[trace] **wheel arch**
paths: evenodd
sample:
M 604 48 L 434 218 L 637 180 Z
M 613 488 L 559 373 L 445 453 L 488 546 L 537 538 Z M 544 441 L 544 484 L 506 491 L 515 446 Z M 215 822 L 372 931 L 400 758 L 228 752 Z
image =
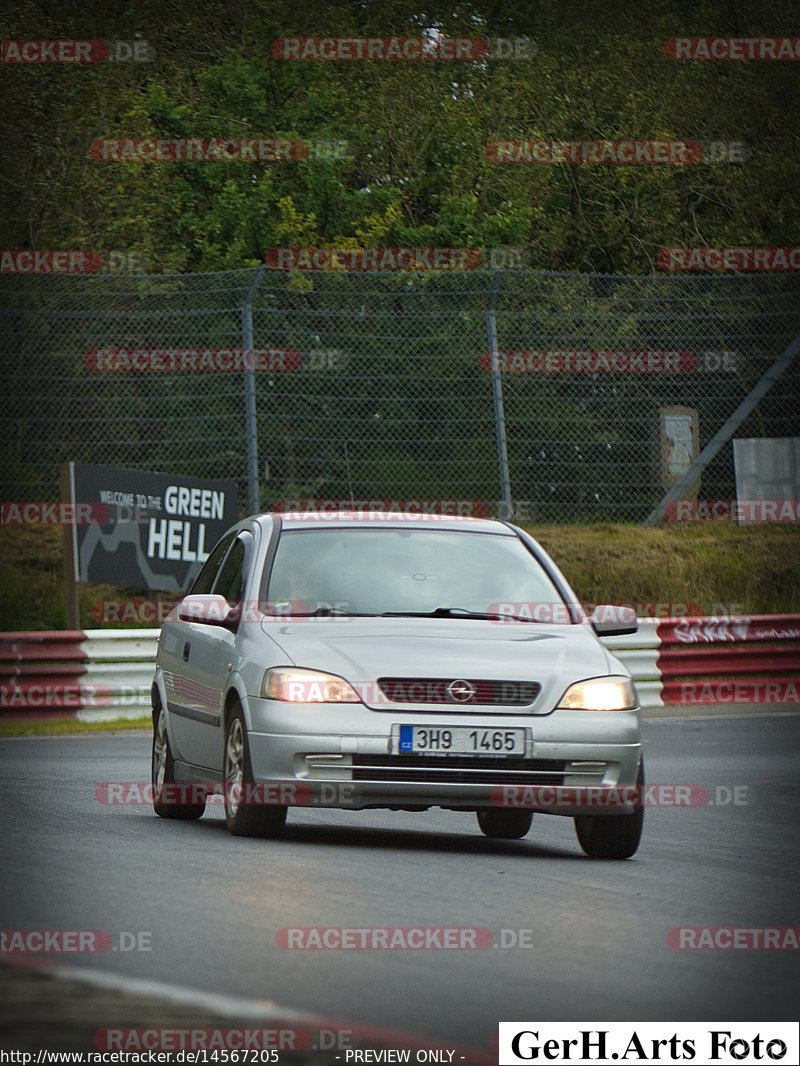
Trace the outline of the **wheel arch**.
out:
M 225 694 L 223 705 L 222 718 L 221 722 L 223 738 L 227 737 L 227 731 L 230 718 L 233 707 L 237 705 L 241 707 L 246 730 L 250 726 L 246 696 L 238 678 L 234 678 L 231 683 Z
M 158 712 L 163 709 L 166 710 L 167 706 L 166 695 L 163 689 L 163 678 L 160 674 L 160 671 L 156 671 L 151 687 L 151 713 L 153 725 L 155 728 Z

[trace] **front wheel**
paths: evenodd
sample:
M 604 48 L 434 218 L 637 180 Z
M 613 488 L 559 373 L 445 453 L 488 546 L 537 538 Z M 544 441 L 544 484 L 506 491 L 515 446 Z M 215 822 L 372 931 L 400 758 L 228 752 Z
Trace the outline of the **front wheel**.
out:
M 223 773 L 223 789 L 226 826 L 233 835 L 251 837 L 273 837 L 279 835 L 286 821 L 287 809 L 285 805 L 267 805 L 259 803 L 254 785 L 245 725 L 241 706 L 237 704 L 232 708 L 228 721 L 226 732 Z
M 187 783 L 177 784 L 174 778 L 174 759 L 169 742 L 164 711 L 159 706 L 154 724 L 151 763 L 151 779 L 153 798 L 153 807 L 156 814 L 162 818 L 184 820 L 197 820 L 203 815 L 206 805 L 204 796 L 201 802 L 188 803 L 180 802 L 188 793 L 194 799 L 198 799 L 198 787 Z
M 644 783 L 644 765 L 642 762 L 637 780 L 638 792 L 638 805 L 632 813 L 618 816 L 578 816 L 574 818 L 576 833 L 581 847 L 585 854 L 592 858 L 621 860 L 629 858 L 637 851 L 642 833 L 644 810 L 644 800 L 642 787 Z
M 533 814 L 530 810 L 519 809 L 483 808 L 476 811 L 478 824 L 483 834 L 489 838 L 506 839 L 520 839 L 526 835 L 531 827 Z

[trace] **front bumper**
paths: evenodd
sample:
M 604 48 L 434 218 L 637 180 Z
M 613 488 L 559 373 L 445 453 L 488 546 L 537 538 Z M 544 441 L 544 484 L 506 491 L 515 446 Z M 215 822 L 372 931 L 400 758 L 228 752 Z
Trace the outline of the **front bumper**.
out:
M 281 787 L 270 792 L 272 802 L 358 810 L 363 808 L 422 809 L 433 806 L 465 810 L 496 806 L 524 806 L 536 811 L 571 816 L 583 814 L 626 814 L 635 808 L 636 798 L 630 791 L 637 781 L 642 755 L 638 711 L 613 712 L 555 711 L 546 716 L 492 715 L 430 715 L 427 725 L 459 725 L 492 729 L 525 728 L 529 735 L 524 757 L 401 754 L 397 751 L 396 726 L 412 717 L 401 708 L 391 714 L 377 714 L 362 706 L 287 705 L 259 699 L 251 709 L 256 727 L 248 732 L 251 765 L 255 783 Z M 310 729 L 299 733 L 298 721 Z M 416 724 L 424 724 L 417 713 L 413 715 Z

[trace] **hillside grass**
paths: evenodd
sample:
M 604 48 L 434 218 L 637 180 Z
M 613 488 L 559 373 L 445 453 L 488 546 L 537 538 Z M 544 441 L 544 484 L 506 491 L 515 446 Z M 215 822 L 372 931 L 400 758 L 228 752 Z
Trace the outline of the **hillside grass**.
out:
M 644 528 L 630 525 L 597 525 L 589 527 L 527 527 L 556 561 L 582 601 L 657 605 L 656 615 L 667 616 L 669 604 L 677 608 L 699 605 L 701 614 L 741 613 L 745 614 L 800 613 L 800 527 L 795 525 L 746 526 L 718 523 Z M 675 609 L 675 614 L 692 613 Z
M 553 557 L 583 602 L 633 603 L 639 609 L 652 604 L 656 614 L 687 614 L 699 607 L 701 613 L 800 613 L 800 527 L 782 524 L 739 527 L 728 522 L 648 528 L 631 525 L 600 524 L 589 526 L 525 526 Z M 66 625 L 60 528 L 7 526 L 0 529 L 0 630 L 59 630 Z M 103 623 L 103 613 L 97 606 L 105 601 L 158 598 L 158 594 L 139 589 L 90 584 L 80 586 L 80 626 L 85 629 L 119 627 L 119 622 Z

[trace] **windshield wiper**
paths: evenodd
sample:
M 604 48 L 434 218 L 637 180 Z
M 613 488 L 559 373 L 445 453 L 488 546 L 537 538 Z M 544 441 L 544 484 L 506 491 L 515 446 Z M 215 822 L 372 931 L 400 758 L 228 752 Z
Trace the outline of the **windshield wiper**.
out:
M 373 614 L 354 612 L 334 607 L 322 606 L 311 612 L 293 612 L 286 617 L 327 617 L 332 616 L 355 617 L 377 617 Z
M 465 608 L 443 606 L 428 612 L 405 611 L 399 612 L 383 612 L 381 617 L 412 617 L 425 618 L 429 617 L 478 619 L 487 620 L 504 620 L 526 622 L 537 622 L 535 618 L 502 613 L 473 611 Z

